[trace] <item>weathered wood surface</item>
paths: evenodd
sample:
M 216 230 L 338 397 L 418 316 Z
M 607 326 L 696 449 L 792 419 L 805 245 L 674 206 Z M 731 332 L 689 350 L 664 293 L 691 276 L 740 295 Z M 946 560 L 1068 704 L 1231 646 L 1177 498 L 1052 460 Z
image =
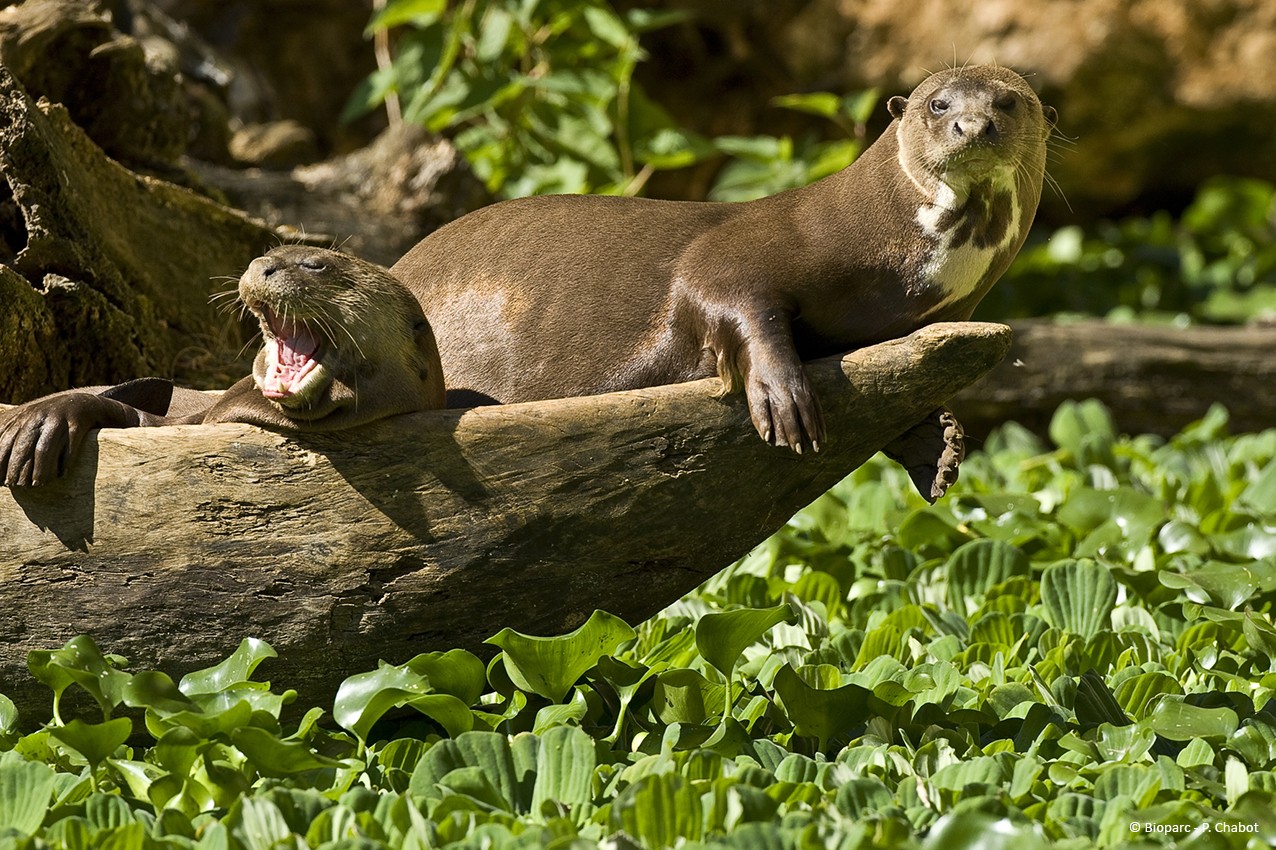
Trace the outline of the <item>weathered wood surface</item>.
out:
M 986 377 L 957 395 L 950 404 L 969 433 L 979 436 L 998 423 L 1013 420 L 1043 434 L 1055 409 L 1066 399 L 1097 398 L 1110 408 L 1119 427 L 1127 432 L 1171 435 L 1201 416 L 1216 402 L 1228 407 L 1233 432 L 1260 430 L 1276 424 L 1276 327 L 1265 326 L 1180 328 L 1142 325 L 1117 325 L 1097 320 L 1067 323 L 1038 320 L 1013 322 L 1014 340 L 1008 357 Z
M 402 661 L 416 652 L 458 646 L 474 648 L 504 625 L 543 635 L 568 631 L 599 607 L 636 623 L 673 601 L 777 530 L 788 518 L 1001 359 L 1009 345 L 1009 330 L 999 325 L 964 323 L 931 326 L 907 338 L 808 365 L 830 432 L 822 452 L 803 456 L 762 444 L 751 426 L 742 396 L 716 398 L 717 379 L 593 397 L 395 417 L 353 434 L 293 439 L 240 424 L 97 432 L 67 478 L 40 490 L 0 490 L 0 692 L 33 711 L 48 704 L 47 693 L 26 674 L 25 655 L 85 632 L 141 669 L 155 667 L 176 674 L 222 659 L 245 635 L 265 638 L 282 654 L 265 672 L 316 705 L 328 699 L 341 679 L 385 659 Z
M 186 384 L 227 385 L 232 374 L 242 374 L 247 363 L 213 353 L 238 351 L 250 328 L 210 303 L 210 294 L 226 290 L 252 259 L 281 240 L 273 230 L 244 214 L 165 181 L 137 175 L 108 157 L 71 119 L 65 107 L 44 101 L 35 104 L 9 69 L 0 63 L 0 236 L 0 349 L 0 400 L 21 401 L 71 386 L 117 382 L 138 374 L 176 375 Z

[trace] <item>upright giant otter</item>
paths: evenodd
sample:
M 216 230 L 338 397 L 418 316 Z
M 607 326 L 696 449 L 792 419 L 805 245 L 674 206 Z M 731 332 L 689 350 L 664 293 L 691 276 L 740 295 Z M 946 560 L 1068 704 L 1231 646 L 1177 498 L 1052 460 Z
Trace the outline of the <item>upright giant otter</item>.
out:
M 544 196 L 507 201 L 473 212 L 426 237 L 390 270 L 417 294 L 437 335 L 451 403 L 481 399 L 503 403 L 582 395 L 719 375 L 727 392 L 743 386 L 755 428 L 766 441 L 798 449 L 823 438 L 823 423 L 800 362 L 910 333 L 927 323 L 966 319 L 1022 246 L 1038 205 L 1054 110 L 1043 105 L 1021 76 L 1002 67 L 976 66 L 936 72 L 905 97 L 890 98 L 891 126 L 852 166 L 809 186 L 746 203 L 694 203 L 591 196 Z
M 287 432 L 328 431 L 347 428 L 395 414 L 443 407 L 444 386 L 435 339 L 417 301 L 398 281 L 377 266 L 337 252 L 303 246 L 283 246 L 253 261 L 238 282 L 239 299 L 258 319 L 264 343 L 254 362 L 253 374 L 236 383 L 217 400 L 186 390 L 173 391 L 167 380 L 143 379 L 113 387 L 66 391 L 0 413 L 0 482 L 10 486 L 38 486 L 61 474 L 90 429 L 226 422 L 244 422 Z

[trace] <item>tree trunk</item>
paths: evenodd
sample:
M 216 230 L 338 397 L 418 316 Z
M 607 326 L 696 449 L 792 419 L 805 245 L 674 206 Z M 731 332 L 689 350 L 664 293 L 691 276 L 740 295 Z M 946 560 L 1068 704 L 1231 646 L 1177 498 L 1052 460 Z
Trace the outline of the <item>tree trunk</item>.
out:
M 970 434 L 981 435 L 1006 420 L 1014 420 L 1043 435 L 1055 410 L 1066 399 L 1099 398 L 1112 412 L 1118 427 L 1129 433 L 1151 433 L 1170 436 L 1204 415 L 1212 403 L 1228 407 L 1234 432 L 1260 430 L 1276 424 L 1276 327 L 1199 327 L 1179 328 L 1145 325 L 1117 325 L 1097 320 L 1069 323 L 1041 320 L 1012 323 L 1015 340 L 1005 361 L 954 399 L 951 405 Z
M 742 395 L 717 398 L 717 379 L 599 396 L 395 417 L 346 435 L 289 438 L 242 424 L 98 431 L 66 478 L 39 490 L 0 490 L 0 688 L 28 712 L 48 706 L 48 693 L 24 672 L 28 650 L 55 647 L 80 632 L 132 660 L 134 669 L 157 668 L 175 675 L 216 662 L 248 635 L 267 639 L 281 654 L 268 675 L 300 692 L 303 705 L 323 703 L 345 676 L 374 667 L 378 657 L 398 662 L 420 651 L 458 646 L 474 649 L 503 626 L 545 635 L 571 630 L 598 607 L 638 623 L 750 550 L 810 502 L 999 361 L 1010 343 L 1004 326 L 968 323 L 929 326 L 910 337 L 808 365 L 830 432 L 821 453 L 800 455 L 763 444 L 750 424 Z
M 280 241 L 265 225 L 183 188 L 133 173 L 106 156 L 70 119 L 60 104 L 34 104 L 6 67 L 0 67 L 0 260 L 0 290 L 5 309 L 0 312 L 0 348 L 6 355 L 0 374 L 0 400 L 19 401 L 71 386 L 116 382 L 142 374 L 177 375 L 184 384 L 228 385 L 230 375 L 247 367 L 220 361 L 212 352 L 237 351 L 247 337 L 247 328 L 209 304 L 209 295 L 226 289 L 253 258 Z

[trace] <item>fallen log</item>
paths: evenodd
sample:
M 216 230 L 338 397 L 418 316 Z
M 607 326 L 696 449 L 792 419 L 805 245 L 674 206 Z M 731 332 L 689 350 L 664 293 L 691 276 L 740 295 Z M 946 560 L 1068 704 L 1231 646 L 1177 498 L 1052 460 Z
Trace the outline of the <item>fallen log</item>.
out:
M 1235 433 L 1276 427 L 1276 326 L 1221 327 L 1197 326 L 1184 328 L 1152 325 L 1118 325 L 1100 320 L 1065 322 L 1032 320 L 1013 322 L 1014 340 L 1007 358 L 983 379 L 958 394 L 950 404 L 969 433 L 980 436 L 997 424 L 1011 419 L 1043 435 L 1055 410 L 1063 400 L 1097 398 L 1109 408 L 1119 429 L 1132 434 L 1151 433 L 1169 437 L 1205 414 L 1213 403 L 1223 404 L 1230 412 L 1230 426 Z
M 504 625 L 539 635 L 570 631 L 597 607 L 639 623 L 748 551 L 805 506 L 1000 360 L 1009 345 L 1009 330 L 1000 324 L 958 323 L 930 326 L 909 337 L 807 365 L 830 432 L 822 452 L 801 456 L 765 445 L 752 428 L 742 396 L 717 397 L 718 379 L 582 398 L 399 416 L 341 435 L 290 438 L 242 424 L 97 431 L 65 478 L 43 489 L 0 490 L 0 653 L 0 690 L 29 712 L 47 711 L 48 693 L 25 671 L 26 654 L 85 632 L 141 669 L 161 669 L 175 676 L 224 658 L 246 635 L 266 639 L 281 653 L 267 675 L 301 692 L 303 706 L 327 701 L 344 677 L 421 651 L 459 646 L 474 649 Z

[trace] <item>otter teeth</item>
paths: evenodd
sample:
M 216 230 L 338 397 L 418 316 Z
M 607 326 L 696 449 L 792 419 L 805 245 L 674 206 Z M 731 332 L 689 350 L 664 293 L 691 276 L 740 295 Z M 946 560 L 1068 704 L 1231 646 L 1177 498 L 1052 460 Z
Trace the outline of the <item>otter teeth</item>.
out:
M 264 315 L 272 333 L 265 343 L 266 370 L 262 383 L 262 392 L 267 398 L 280 399 L 290 398 L 300 392 L 307 378 L 320 366 L 315 356 L 320 346 L 320 339 L 303 320 L 282 319 L 268 309 L 264 309 Z

